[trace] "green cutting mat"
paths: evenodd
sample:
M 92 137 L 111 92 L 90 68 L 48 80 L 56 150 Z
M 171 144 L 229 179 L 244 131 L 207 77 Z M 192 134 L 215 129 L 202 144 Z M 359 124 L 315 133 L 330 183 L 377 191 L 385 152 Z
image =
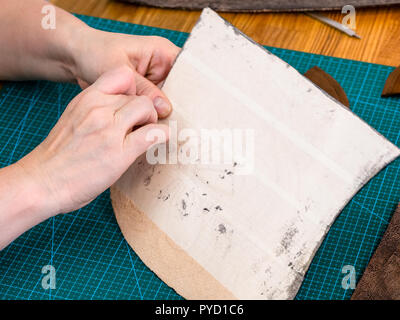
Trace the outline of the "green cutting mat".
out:
M 115 220 L 109 198 L 109 193 L 105 192 L 89 205 L 73 213 L 61 215 L 44 222 L 23 235 L 0 253 L 0 299 L 182 299 L 147 268 L 125 242 Z M 358 280 L 381 238 L 400 197 L 400 160 L 397 160 L 379 174 L 354 197 L 334 224 L 314 259 L 296 299 L 348 299 L 352 293 L 352 289 L 344 290 L 341 285 L 343 276 L 342 267 L 346 265 L 354 265 Z M 80 90 L 76 85 L 45 82 L 25 82 L 21 83 L 7 83 L 0 93 L 0 166 L 7 166 L 29 152 L 44 139 L 68 103 Z M 384 66 L 274 48 L 267 48 L 302 72 L 315 65 L 320 66 L 340 82 L 348 95 L 353 111 L 391 141 L 400 147 L 400 100 L 395 98 L 381 99 L 380 94 L 386 79 L 393 68 Z M 168 38 L 181 47 L 189 34 L 84 16 L 79 17 L 93 27 L 109 31 L 146 35 L 160 35 Z M 56 290 L 44 290 L 41 285 L 41 267 L 51 264 L 56 268 Z

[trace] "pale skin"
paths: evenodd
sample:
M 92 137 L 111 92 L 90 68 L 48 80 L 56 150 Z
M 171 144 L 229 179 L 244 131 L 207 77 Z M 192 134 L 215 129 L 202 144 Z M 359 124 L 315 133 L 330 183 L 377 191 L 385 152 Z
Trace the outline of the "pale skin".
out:
M 165 138 L 163 142 L 168 139 L 168 127 L 157 123 L 157 119 L 167 117 L 172 109 L 170 102 L 158 87 L 165 79 L 179 51 L 178 47 L 161 37 L 146 37 L 109 33 L 90 28 L 72 15 L 60 9 L 56 9 L 56 29 L 43 29 L 41 23 L 43 17 L 42 8 L 49 3 L 39 0 L 0 0 L 0 80 L 42 79 L 78 83 L 84 90 L 71 101 L 55 126 L 43 142 L 23 158 L 10 166 L 0 169 L 0 249 L 4 248 L 20 235 L 37 224 L 53 216 L 78 209 L 89 203 L 118 179 L 136 159 L 155 142 L 146 138 L 151 130 L 160 131 Z

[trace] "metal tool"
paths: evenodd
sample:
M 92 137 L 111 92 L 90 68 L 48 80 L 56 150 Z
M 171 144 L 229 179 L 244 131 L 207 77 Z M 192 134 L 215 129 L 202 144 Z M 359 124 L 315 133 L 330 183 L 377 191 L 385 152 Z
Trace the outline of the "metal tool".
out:
M 323 15 L 314 13 L 304 13 L 307 15 L 317 20 L 334 28 L 348 35 L 356 38 L 361 39 L 361 38 L 355 31 L 348 27 L 342 24 Z

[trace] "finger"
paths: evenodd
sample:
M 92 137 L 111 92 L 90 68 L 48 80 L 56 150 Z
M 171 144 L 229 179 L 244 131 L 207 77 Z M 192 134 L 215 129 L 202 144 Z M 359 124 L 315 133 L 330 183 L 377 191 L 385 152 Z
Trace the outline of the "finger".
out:
M 148 97 L 144 96 L 138 96 L 132 99 L 118 110 L 115 114 L 116 121 L 117 125 L 123 129 L 126 132 L 130 130 L 134 127 L 150 123 L 157 123 L 157 113 L 152 102 Z
M 87 82 L 79 78 L 77 79 L 78 85 L 82 88 L 80 89 L 84 90 L 90 86 L 91 85 Z
M 153 102 L 158 114 L 159 118 L 164 118 L 168 116 L 172 111 L 172 106 L 169 100 L 161 90 L 153 83 L 137 73 L 135 77 L 137 95 L 144 95 L 150 98 Z
M 141 127 L 129 134 L 127 136 L 125 140 L 125 146 L 130 158 L 131 163 L 138 157 L 145 152 L 151 147 L 156 144 L 160 143 L 164 143 L 168 141 L 169 135 L 169 127 L 165 125 L 159 124 L 148 124 L 148 125 Z
M 156 84 L 165 79 L 169 72 L 180 50 L 181 49 L 172 43 L 172 42 L 165 38 L 157 36 L 143 36 L 142 42 L 143 41 L 146 43 L 144 57 L 150 57 L 150 59 L 141 59 L 137 67 L 137 71 L 151 81 Z
M 165 82 L 165 80 L 162 81 L 157 84 L 157 87 L 161 90 Z
M 106 94 L 125 94 L 134 95 L 136 94 L 135 77 L 135 73 L 132 69 L 127 66 L 124 66 L 107 72 L 102 75 L 91 87 L 96 89 Z
M 120 109 L 126 104 L 132 100 L 132 96 L 128 95 L 118 94 L 113 95 L 107 94 L 88 88 L 75 97 L 68 106 L 64 114 L 70 114 L 77 121 L 81 120 L 86 117 L 91 110 L 101 108 L 107 108 L 110 112 L 109 114 L 112 116 Z

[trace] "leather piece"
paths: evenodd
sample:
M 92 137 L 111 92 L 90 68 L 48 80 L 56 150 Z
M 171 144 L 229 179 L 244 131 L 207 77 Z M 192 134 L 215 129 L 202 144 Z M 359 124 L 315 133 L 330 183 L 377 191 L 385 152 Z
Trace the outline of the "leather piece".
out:
M 384 97 L 392 96 L 396 95 L 400 95 L 400 67 L 397 67 L 388 77 L 381 95 Z
M 350 108 L 349 101 L 346 94 L 344 90 L 340 85 L 333 77 L 317 66 L 314 66 L 307 71 L 304 75 L 307 78 L 331 96 L 340 102 L 347 107 Z
M 190 35 L 168 76 L 162 88 L 175 107 L 169 119 L 162 120 L 171 128 L 169 146 L 161 145 L 136 161 L 114 185 L 111 197 L 115 196 L 114 189 L 124 195 L 143 217 L 161 232 L 145 227 L 136 230 L 136 212 L 121 202 L 123 198 L 113 198 L 113 205 L 118 223 L 126 239 L 142 259 L 160 278 L 186 298 L 192 299 L 201 296 L 223 299 L 230 295 L 240 299 L 294 299 L 314 255 L 334 220 L 352 197 L 370 178 L 400 154 L 400 150 L 315 85 L 305 78 L 295 69 L 257 44 L 210 10 L 206 9 Z M 221 139 L 228 131 L 233 137 L 225 140 L 223 148 Z M 155 249 L 164 247 L 172 250 L 160 250 L 154 255 Z
M 129 244 L 151 270 L 159 271 L 156 274 L 168 285 L 173 286 L 177 293 L 189 299 L 202 300 L 216 299 L 229 300 L 236 300 L 236 297 L 224 287 L 180 247 L 178 246 L 163 232 L 143 213 L 133 204 L 134 203 L 113 185 L 110 189 L 110 194 L 114 211 L 122 233 Z M 191 286 L 196 289 L 190 290 Z
M 368 265 L 353 294 L 351 300 L 400 300 L 400 204 L 396 210 L 384 235 L 380 243 Z

